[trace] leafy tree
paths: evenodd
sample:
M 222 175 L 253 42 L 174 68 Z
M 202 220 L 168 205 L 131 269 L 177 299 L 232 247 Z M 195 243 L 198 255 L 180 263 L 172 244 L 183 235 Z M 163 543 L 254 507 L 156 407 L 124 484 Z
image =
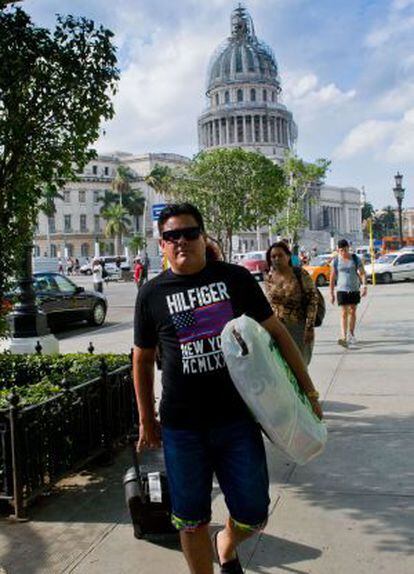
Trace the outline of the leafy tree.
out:
M 11 276 L 19 274 L 24 249 L 31 241 L 33 228 L 46 193 L 52 198 L 67 180 L 75 179 L 77 174 L 96 153 L 89 146 L 98 139 L 101 120 L 111 118 L 114 112 L 110 97 L 115 93 L 118 76 L 115 52 L 111 39 L 114 34 L 100 26 L 96 28 L 92 20 L 58 16 L 56 27 L 52 31 L 35 26 L 28 15 L 20 8 L 8 7 L 2 2 L 0 12 L 0 271 L 0 300 Z
M 144 237 L 143 236 L 139 234 L 135 234 L 129 241 L 128 245 L 131 250 L 133 255 L 135 256 L 146 246 L 146 242 Z
M 163 166 L 156 164 L 149 174 L 146 176 L 144 178 L 145 183 L 154 189 L 155 192 L 163 196 L 171 195 L 174 178 L 174 173 L 171 168 L 167 166 Z
M 374 208 L 372 204 L 367 202 L 364 202 L 361 212 L 361 217 L 363 222 L 372 217 L 374 217 L 373 216 L 375 212 Z
M 129 168 L 121 165 L 122 166 L 118 166 L 116 175 L 112 183 L 112 190 L 106 190 L 103 197 L 102 195 L 98 200 L 103 204 L 100 210 L 102 214 L 107 208 L 115 204 L 119 204 L 124 206 L 130 216 L 137 217 L 143 214 L 145 203 L 145 198 L 140 190 L 132 188 L 132 183 L 137 179 Z
M 101 214 L 106 221 L 105 234 L 108 237 L 114 237 L 116 246 L 116 255 L 122 255 L 122 236 L 128 232 L 128 229 L 131 224 L 127 210 L 122 206 L 118 204 L 109 207 Z
M 219 149 L 198 154 L 185 170 L 174 174 L 169 183 L 170 188 L 167 195 L 176 199 L 193 203 L 201 210 L 208 230 L 217 240 L 228 259 L 231 259 L 232 247 L 232 238 L 234 234 L 268 224 L 270 218 L 275 217 L 286 204 L 285 180 L 282 170 L 262 154 L 249 152 L 239 148 L 233 149 Z
M 306 162 L 302 159 L 293 154 L 287 154 L 283 166 L 288 193 L 288 202 L 286 210 L 281 217 L 278 218 L 274 226 L 275 230 L 290 238 L 292 244 L 298 243 L 299 237 L 299 232 L 306 226 L 307 222 L 304 206 L 306 202 L 310 202 L 314 201 L 313 194 L 323 182 L 331 161 L 324 159 L 318 159 L 313 163 Z

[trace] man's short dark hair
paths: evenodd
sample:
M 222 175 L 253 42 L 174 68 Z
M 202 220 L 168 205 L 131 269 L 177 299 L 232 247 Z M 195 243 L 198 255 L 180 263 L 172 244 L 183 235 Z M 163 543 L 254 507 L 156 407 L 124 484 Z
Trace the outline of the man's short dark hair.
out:
M 158 229 L 161 235 L 163 227 L 167 220 L 173 217 L 184 215 L 189 215 L 193 217 L 203 233 L 205 230 L 203 219 L 201 214 L 197 207 L 189 203 L 183 203 L 177 204 L 167 204 L 162 210 L 159 215 L 158 222 Z
M 337 245 L 338 249 L 345 248 L 349 247 L 349 244 L 347 240 L 345 239 L 340 239 L 339 241 L 338 239 Z

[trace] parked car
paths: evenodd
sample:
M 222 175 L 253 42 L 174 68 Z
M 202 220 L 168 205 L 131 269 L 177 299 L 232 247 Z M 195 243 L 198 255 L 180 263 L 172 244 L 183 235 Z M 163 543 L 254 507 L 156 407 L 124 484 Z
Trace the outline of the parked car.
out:
M 102 294 L 97 292 L 85 290 L 83 287 L 78 286 L 65 276 L 54 272 L 40 272 L 33 275 L 33 284 L 36 296 L 38 307 L 46 314 L 49 327 L 66 325 L 69 322 L 73 322 L 85 320 L 92 325 L 99 326 L 104 323 L 107 311 L 107 298 Z M 16 295 L 16 290 L 12 293 L 7 295 L 7 299 L 10 301 L 14 299 Z
M 332 254 L 322 254 L 318 256 L 313 258 L 312 258 L 309 264 L 302 266 L 309 274 L 317 286 L 322 286 L 326 285 L 329 281 L 330 277 L 330 265 L 332 258 Z
M 268 268 L 266 260 L 266 251 L 253 251 L 251 252 L 246 252 L 245 256 L 240 260 L 239 264 L 249 270 L 255 277 L 259 281 L 263 280 L 263 276 Z
M 127 258 L 124 256 L 116 257 L 118 256 L 103 256 L 98 259 L 105 264 L 105 269 L 112 269 L 113 267 L 117 267 L 117 260 L 120 259 L 120 269 L 123 270 L 129 271 L 131 268 L 130 264 Z M 80 273 L 87 275 L 92 275 L 92 263 L 95 258 L 91 258 L 91 260 L 80 267 Z
M 370 265 L 365 265 L 365 270 L 368 281 L 372 281 L 372 274 L 374 269 L 377 282 L 385 283 L 389 283 L 396 281 L 414 280 L 414 252 L 394 252 L 383 255 L 375 261 L 374 266 Z

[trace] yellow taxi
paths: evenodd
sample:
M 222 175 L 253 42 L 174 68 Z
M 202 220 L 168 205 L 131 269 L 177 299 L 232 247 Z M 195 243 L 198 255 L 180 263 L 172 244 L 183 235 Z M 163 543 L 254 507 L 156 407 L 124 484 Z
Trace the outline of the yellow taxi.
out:
M 330 273 L 330 264 L 332 260 L 332 254 L 322 254 L 311 259 L 309 264 L 302 266 L 309 274 L 312 278 L 314 282 L 318 287 L 326 285 L 329 283 Z

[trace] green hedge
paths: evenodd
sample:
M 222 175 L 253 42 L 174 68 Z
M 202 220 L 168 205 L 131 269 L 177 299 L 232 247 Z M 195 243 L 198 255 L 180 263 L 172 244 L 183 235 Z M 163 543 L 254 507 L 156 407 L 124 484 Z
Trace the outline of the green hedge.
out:
M 93 355 L 85 353 L 58 355 L 8 354 L 3 352 L 0 356 L 0 409 L 8 406 L 8 397 L 13 387 L 18 392 L 20 399 L 20 406 L 36 404 L 62 391 L 61 382 L 64 377 L 70 386 L 75 386 L 99 376 L 100 372 L 100 358 L 104 357 L 110 371 L 129 364 L 130 360 L 128 354 L 107 354 Z

